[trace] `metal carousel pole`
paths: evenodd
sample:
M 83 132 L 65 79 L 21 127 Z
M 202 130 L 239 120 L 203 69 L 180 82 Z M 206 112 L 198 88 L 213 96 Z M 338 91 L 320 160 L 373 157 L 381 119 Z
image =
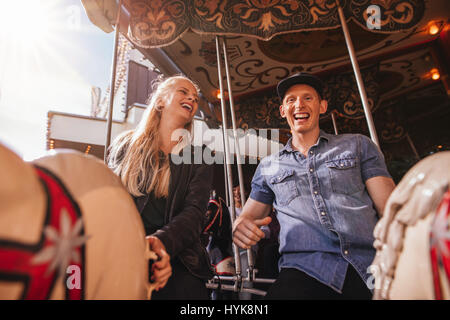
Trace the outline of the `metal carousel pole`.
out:
M 244 282 L 249 282 L 270 284 L 275 282 L 275 279 L 256 278 L 252 252 L 248 255 L 249 261 L 248 277 L 242 278 L 242 269 L 238 246 L 233 243 L 233 247 L 236 272 L 236 276 L 216 276 L 220 283 L 216 283 L 214 280 L 207 282 L 207 287 L 211 289 L 216 289 L 229 290 L 237 292 L 245 292 L 263 296 L 267 293 L 262 290 L 242 287 Z M 232 181 L 230 159 L 230 151 L 228 135 L 226 134 L 227 130 L 227 119 L 225 107 L 225 98 L 223 93 L 221 99 L 223 129 L 225 152 L 226 169 L 227 175 L 226 179 L 231 209 L 231 219 L 234 224 L 236 217 L 234 199 L 232 195 Z M 239 145 L 237 140 L 236 125 L 234 107 L 234 103 L 232 97 L 231 84 L 225 40 L 223 40 L 223 47 L 228 89 L 232 119 L 234 139 L 236 147 L 236 152 L 238 156 L 240 155 Z M 224 92 L 221 67 L 222 67 L 219 47 L 220 45 L 220 37 L 216 35 L 216 44 L 218 67 L 219 84 L 221 93 Z M 242 203 L 244 206 L 245 200 L 242 169 L 239 157 L 238 158 L 238 173 L 241 192 Z M 233 283 L 233 285 L 222 284 L 221 281 L 228 281 Z
M 237 161 L 238 177 L 240 189 L 241 203 L 243 209 L 246 201 L 243 175 L 242 171 L 240 147 L 237 135 L 236 123 L 234 107 L 234 103 L 232 91 L 231 80 L 229 68 L 226 41 L 225 36 L 222 40 L 223 48 L 223 52 L 225 65 L 225 69 L 227 81 L 228 93 L 232 123 L 236 157 Z M 252 281 L 255 276 L 254 261 L 253 252 L 250 247 L 247 251 L 248 264 L 247 277 L 247 281 Z
M 336 136 L 337 135 L 339 134 L 337 126 L 336 115 L 334 111 L 335 110 L 331 111 L 331 115 L 334 131 Z
M 347 47 L 354 72 L 363 107 L 369 130 L 372 141 L 379 147 L 380 146 L 373 120 L 365 89 L 356 55 L 345 18 L 342 7 L 340 5 L 339 0 L 336 0 L 336 4 L 338 9 L 338 12 Z
M 232 170 L 230 162 L 230 158 L 229 141 L 227 134 L 227 118 L 225 108 L 225 99 L 223 83 L 222 76 L 222 66 L 220 52 L 219 40 L 219 36 L 216 36 L 216 42 L 217 64 L 218 72 L 219 84 L 221 95 L 222 128 L 224 139 L 225 162 L 227 175 L 227 187 L 228 191 L 231 210 L 231 221 L 233 225 L 236 216 L 234 200 L 232 189 Z M 234 254 L 236 273 L 234 286 L 233 288 L 236 293 L 240 290 L 242 282 L 241 269 L 241 264 L 238 246 L 234 242 L 232 245 Z
M 114 46 L 112 62 L 110 87 L 109 104 L 107 120 L 107 128 L 105 145 L 104 154 L 104 160 L 106 163 L 106 158 L 111 141 L 112 121 L 114 100 L 115 92 L 115 88 L 117 65 L 117 57 L 119 37 L 119 25 L 121 13 L 122 4 L 122 0 L 119 0 L 118 9 L 115 27 Z

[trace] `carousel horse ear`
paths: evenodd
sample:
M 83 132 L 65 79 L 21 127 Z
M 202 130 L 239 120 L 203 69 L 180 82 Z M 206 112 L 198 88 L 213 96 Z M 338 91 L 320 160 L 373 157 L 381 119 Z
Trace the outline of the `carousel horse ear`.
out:
M 24 243 L 32 243 L 38 240 L 41 235 L 39 230 L 35 226 L 41 224 L 45 216 L 46 208 L 46 196 L 44 188 L 31 164 L 22 160 L 19 156 L 7 147 L 0 143 L 0 234 L 0 238 L 9 240 L 14 239 L 19 239 Z
M 151 263 L 158 260 L 158 257 L 156 253 L 150 249 L 150 242 L 146 240 L 145 256 L 145 260 L 149 262 L 148 265 L 150 266 Z M 146 292 L 147 301 L 151 299 L 152 291 L 156 288 L 156 284 L 151 282 L 150 279 L 150 272 L 151 268 L 149 266 L 149 276 L 146 283 L 147 294 Z
M 25 272 L 28 277 L 0 282 L 0 299 L 19 299 L 24 297 L 34 299 L 144 299 L 151 294 L 151 286 L 147 291 L 148 265 L 145 259 L 155 258 L 155 254 L 146 248 L 145 230 L 133 199 L 122 184 L 119 178 L 100 160 L 79 152 L 59 150 L 28 163 L 0 144 L 0 176 L 4 183 L 0 184 L 0 239 L 7 241 L 0 242 L 0 278 L 15 272 Z M 77 268 L 71 270 L 73 283 L 69 284 L 64 277 L 68 262 Z M 39 287 L 38 291 L 24 284 L 22 279 L 29 279 Z M 26 251 L 26 259 L 22 258 L 22 250 Z M 50 277 L 45 276 L 46 272 L 52 272 Z M 41 241 L 48 238 L 52 241 Z M 71 251 L 66 250 L 68 244 Z M 52 282 L 54 286 L 46 286 Z M 77 290 L 73 291 L 73 284 Z

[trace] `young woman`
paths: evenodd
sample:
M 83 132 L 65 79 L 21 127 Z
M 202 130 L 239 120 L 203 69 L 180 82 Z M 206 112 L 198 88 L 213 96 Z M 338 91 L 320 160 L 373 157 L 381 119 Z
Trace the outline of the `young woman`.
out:
M 191 156 L 196 152 L 203 152 L 202 148 L 193 148 L 187 135 L 180 137 L 179 133 L 190 131 L 194 115 L 198 108 L 198 88 L 193 82 L 183 76 L 174 76 L 160 82 L 154 90 L 148 106 L 136 129 L 124 133 L 117 137 L 111 147 L 108 159 L 109 165 L 120 178 L 134 199 L 142 218 L 151 247 L 161 258 L 152 265 L 152 278 L 157 284 L 157 291 L 153 293 L 152 299 L 208 299 L 208 291 L 204 283 L 213 276 L 207 254 L 200 241 L 200 235 L 202 231 L 212 182 L 212 167 L 202 163 L 198 164 L 193 161 L 174 161 L 173 157 L 178 157 L 187 153 Z

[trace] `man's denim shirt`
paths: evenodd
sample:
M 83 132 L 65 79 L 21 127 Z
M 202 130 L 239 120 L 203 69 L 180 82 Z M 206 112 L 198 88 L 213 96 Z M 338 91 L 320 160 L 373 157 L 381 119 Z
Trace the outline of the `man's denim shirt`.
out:
M 382 154 L 374 143 L 364 135 L 352 134 L 333 135 L 320 131 L 320 135 L 316 144 L 309 149 L 307 158 L 291 147 L 292 137 L 281 151 L 263 159 L 259 165 L 252 180 L 252 189 L 250 198 L 274 206 L 281 227 L 279 240 L 281 257 L 278 268 L 297 268 L 339 292 L 342 290 L 349 262 L 366 282 L 370 275 L 368 268 L 373 260 L 375 252 L 373 245 L 373 230 L 378 219 L 376 210 L 364 184 L 370 178 L 378 176 L 390 177 Z

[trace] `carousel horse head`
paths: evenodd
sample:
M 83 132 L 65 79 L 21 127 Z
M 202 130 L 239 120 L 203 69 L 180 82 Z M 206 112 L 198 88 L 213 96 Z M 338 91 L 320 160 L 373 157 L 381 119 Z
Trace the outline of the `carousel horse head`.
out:
M 375 278 L 374 299 L 450 299 L 450 231 L 449 227 L 450 217 L 449 213 L 450 195 L 450 152 L 441 152 L 424 159 L 410 169 L 392 193 L 387 202 L 384 214 L 376 226 L 374 232 L 375 239 L 374 246 L 377 250 L 375 258 L 371 267 L 371 271 Z
M 148 282 L 148 260 L 155 257 L 148 247 L 141 219 L 133 201 L 115 174 L 98 159 L 73 151 L 58 151 L 31 162 L 25 162 L 10 150 L 0 144 L 0 251 L 0 299 L 145 299 L 150 297 L 152 286 Z

